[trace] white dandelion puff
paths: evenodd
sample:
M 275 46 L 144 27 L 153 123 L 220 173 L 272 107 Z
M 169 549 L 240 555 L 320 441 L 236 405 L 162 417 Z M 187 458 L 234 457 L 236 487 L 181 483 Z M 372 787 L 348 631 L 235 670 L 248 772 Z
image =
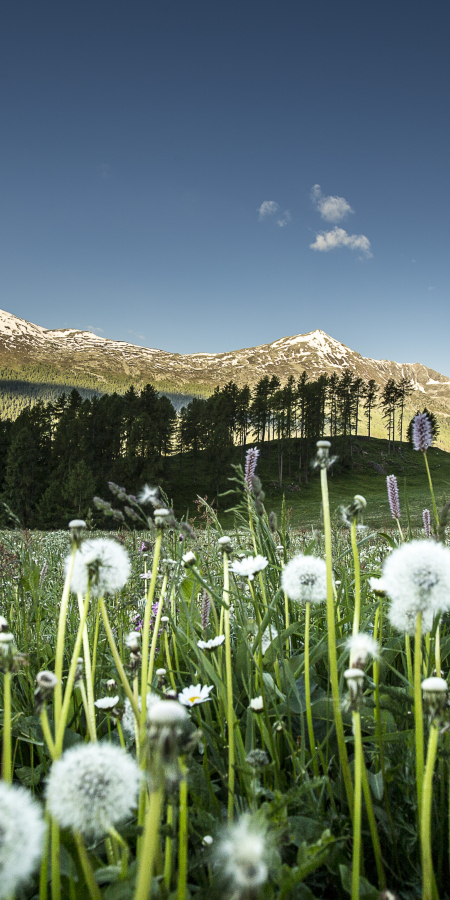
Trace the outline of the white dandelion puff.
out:
M 137 499 L 140 504 L 145 505 L 149 503 L 154 507 L 157 507 L 161 501 L 158 487 L 153 487 L 148 485 L 144 485 L 139 494 Z
M 130 560 L 125 549 L 115 541 L 106 538 L 84 540 L 80 548 L 76 551 L 71 582 L 71 589 L 76 593 L 86 594 L 89 580 L 91 584 L 91 597 L 97 597 L 114 593 L 122 588 L 128 580 L 131 570 Z M 71 557 L 66 558 L 65 571 L 67 572 Z
M 375 659 L 379 658 L 379 647 L 377 643 L 371 635 L 364 633 L 358 633 L 351 636 L 346 642 L 346 646 L 350 653 L 350 668 L 364 666 L 369 656 Z
M 124 731 L 128 736 L 133 738 L 135 737 L 136 723 L 136 718 L 130 702 L 128 698 L 126 698 L 124 706 L 125 708 L 121 723 Z M 147 716 L 147 722 L 151 710 L 154 704 L 161 702 L 159 696 L 148 691 L 146 698 Z M 139 695 L 138 702 L 138 707 L 141 711 L 141 698 Z
M 40 807 L 23 787 L 12 786 L 0 781 L 0 900 L 12 897 L 20 884 L 27 881 L 36 869 L 42 854 L 45 826 Z
M 231 826 L 217 846 L 216 857 L 222 873 L 225 878 L 232 883 L 237 890 L 253 891 L 263 885 L 268 877 L 268 867 L 267 863 L 268 851 L 266 834 L 259 825 L 254 824 L 248 815 L 243 815 L 235 825 Z
M 450 609 L 450 550 L 439 543 L 426 540 L 416 540 L 401 546 L 386 558 L 383 565 L 382 576 L 383 588 L 391 600 L 391 606 L 388 614 L 391 624 L 397 629 L 413 634 L 418 613 L 423 613 L 423 627 L 427 632 L 431 629 L 433 617 Z
M 264 570 L 268 564 L 267 558 L 259 554 L 255 557 L 251 556 L 245 557 L 232 563 L 230 567 L 230 571 L 237 575 L 248 578 L 250 581 L 254 579 L 254 575 L 259 572 Z
M 61 758 L 53 764 L 47 783 L 47 798 L 49 811 L 61 827 L 70 828 L 92 838 L 101 838 L 115 825 L 129 817 L 136 804 L 141 775 L 138 765 L 132 757 L 120 748 L 104 742 L 78 745 L 66 751 Z
M 281 580 L 282 588 L 291 600 L 298 601 L 304 603 L 318 604 L 324 601 L 327 595 L 327 573 L 325 561 L 315 556 L 299 554 L 292 558 L 283 570 Z
M 113 697 L 106 697 L 97 699 L 93 704 L 99 709 L 106 710 L 113 709 L 119 702 L 119 696 L 117 695 Z

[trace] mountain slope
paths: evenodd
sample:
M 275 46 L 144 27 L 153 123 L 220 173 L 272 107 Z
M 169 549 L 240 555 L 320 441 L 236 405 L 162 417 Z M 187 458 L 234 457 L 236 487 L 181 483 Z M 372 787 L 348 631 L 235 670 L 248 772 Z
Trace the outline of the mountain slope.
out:
M 91 333 L 70 329 L 48 330 L 0 310 L 0 390 L 4 395 L 16 383 L 21 383 L 21 395 L 26 398 L 27 385 L 35 385 L 34 392 L 45 397 L 45 387 L 50 395 L 75 386 L 84 393 L 122 391 L 134 382 L 137 388 L 150 381 L 160 390 L 186 395 L 211 393 L 216 385 L 222 385 L 231 380 L 241 386 L 247 383 L 252 386 L 264 375 L 277 375 L 283 383 L 291 374 L 298 376 L 305 370 L 311 379 L 323 373 L 341 372 L 347 367 L 366 381 L 372 378 L 382 387 L 389 378 L 409 377 L 414 391 L 409 404 L 411 411 L 426 405 L 439 416 L 444 433 L 448 431 L 446 421 L 450 416 L 450 379 L 418 363 L 402 364 L 387 360 L 373 360 L 362 356 L 320 330 L 279 339 L 271 343 L 218 354 L 210 353 L 178 354 L 106 339 Z

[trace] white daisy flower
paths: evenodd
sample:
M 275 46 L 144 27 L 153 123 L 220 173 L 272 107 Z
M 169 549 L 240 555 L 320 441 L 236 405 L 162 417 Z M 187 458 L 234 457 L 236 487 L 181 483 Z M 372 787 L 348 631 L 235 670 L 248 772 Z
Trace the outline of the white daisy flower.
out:
M 319 604 L 327 598 L 327 573 L 325 561 L 315 556 L 298 554 L 289 561 L 282 572 L 281 583 L 283 589 L 290 599 L 304 603 Z
M 86 836 L 99 839 L 108 833 L 109 829 L 130 816 L 136 805 L 141 773 L 136 761 L 122 749 L 108 743 L 100 743 L 80 744 L 67 750 L 60 759 L 53 763 L 47 783 L 47 799 L 49 811 L 61 827 L 75 830 Z
M 85 595 L 87 590 L 89 578 L 91 582 L 91 596 L 96 597 L 114 593 L 122 588 L 128 580 L 131 570 L 130 560 L 127 553 L 123 547 L 115 541 L 107 538 L 87 539 L 76 552 L 74 562 L 71 584 L 72 591 Z M 71 557 L 68 556 L 65 563 L 65 571 L 67 572 Z
M 428 631 L 431 627 L 434 615 L 450 610 L 450 550 L 439 543 L 428 540 L 415 540 L 396 549 L 385 559 L 382 572 L 382 583 L 385 591 L 392 601 L 388 615 L 392 625 L 397 629 L 401 623 L 403 631 L 414 633 L 417 614 L 421 612 Z
M 94 702 L 95 706 L 100 709 L 107 710 L 114 708 L 119 702 L 119 696 L 117 695 L 113 697 L 108 697 L 100 698 Z
M 187 707 L 193 707 L 193 706 L 210 700 L 209 694 L 213 689 L 214 686 L 202 686 L 199 684 L 195 686 L 191 685 L 184 689 L 179 693 L 178 698 L 179 703 L 180 703 Z
M 379 655 L 379 646 L 372 636 L 364 633 L 357 633 L 349 638 L 346 643 L 346 647 L 350 652 L 350 668 L 360 665 L 363 666 L 366 662 L 369 655 L 376 660 Z
M 245 557 L 241 560 L 237 560 L 231 564 L 230 569 L 231 572 L 242 577 L 247 577 L 250 581 L 254 579 L 254 575 L 259 572 L 264 570 L 268 564 L 267 558 L 259 554 L 255 557 L 251 556 Z
M 230 827 L 218 845 L 216 852 L 219 866 L 224 877 L 231 882 L 238 891 L 254 891 L 266 882 L 268 875 L 267 857 L 268 853 L 266 834 L 261 829 L 259 825 L 253 824 L 249 816 L 244 814 L 236 824 Z
M 27 881 L 36 869 L 42 854 L 45 826 L 40 807 L 32 798 L 29 792 L 23 788 L 0 782 L 0 900 L 4 900 L 14 896 L 19 885 Z
M 221 645 L 225 640 L 225 635 L 221 635 L 207 641 L 198 640 L 197 645 L 200 649 L 210 651 Z

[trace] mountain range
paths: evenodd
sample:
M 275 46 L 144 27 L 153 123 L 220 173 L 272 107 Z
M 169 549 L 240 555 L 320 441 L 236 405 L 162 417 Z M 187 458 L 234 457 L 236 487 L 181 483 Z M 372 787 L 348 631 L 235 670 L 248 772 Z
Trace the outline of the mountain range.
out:
M 251 387 L 264 375 L 277 375 L 283 383 L 291 374 L 297 377 L 305 370 L 311 380 L 323 373 L 341 372 L 348 368 L 366 381 L 373 378 L 381 388 L 390 377 L 396 380 L 405 375 L 414 389 L 408 405 L 412 412 L 425 406 L 435 412 L 441 424 L 441 446 L 450 448 L 450 379 L 420 363 L 399 363 L 387 360 L 375 360 L 362 356 L 320 330 L 278 339 L 271 343 L 222 353 L 204 353 L 180 354 L 107 339 L 87 331 L 72 329 L 47 329 L 0 310 L 0 398 L 3 417 L 16 415 L 21 408 L 38 398 L 51 399 L 75 387 L 84 395 L 116 391 L 123 393 L 132 383 L 138 389 L 150 381 L 159 390 L 171 396 L 177 406 L 193 395 L 204 396 L 231 380 L 241 386 L 248 383 Z M 375 433 L 383 424 L 375 419 Z

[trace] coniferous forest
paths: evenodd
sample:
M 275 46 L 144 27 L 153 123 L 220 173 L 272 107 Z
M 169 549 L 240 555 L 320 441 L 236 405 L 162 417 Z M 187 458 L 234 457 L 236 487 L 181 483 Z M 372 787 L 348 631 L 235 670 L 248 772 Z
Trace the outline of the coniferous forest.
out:
M 150 383 L 139 393 L 131 386 L 123 396 L 116 393 L 83 399 L 76 389 L 47 404 L 40 402 L 22 411 L 15 421 L 0 421 L 1 497 L 25 528 L 56 528 L 65 526 L 69 516 L 91 514 L 101 520 L 92 503 L 94 495 L 105 496 L 108 480 L 125 486 L 135 492 L 146 482 L 160 484 L 177 506 L 177 486 L 183 478 L 187 459 L 195 493 L 206 493 L 214 499 L 230 487 L 231 464 L 240 460 L 249 441 L 258 445 L 263 456 L 269 457 L 272 471 L 281 489 L 287 477 L 306 487 L 316 440 L 325 435 L 332 437 L 341 468 L 352 465 L 352 437 L 371 434 L 371 425 L 375 408 L 381 409 L 390 445 L 407 438 L 406 404 L 412 389 L 406 379 L 398 383 L 389 380 L 381 392 L 373 380 L 366 383 L 347 369 L 340 375 L 322 375 L 316 380 L 308 380 L 306 372 L 282 386 L 277 376 L 261 378 L 253 390 L 230 382 L 206 399 L 194 398 L 177 413 L 169 398 L 158 393 Z M 11 513 L 3 511 L 3 521 L 6 525 Z M 431 414 L 436 434 L 438 425 Z

